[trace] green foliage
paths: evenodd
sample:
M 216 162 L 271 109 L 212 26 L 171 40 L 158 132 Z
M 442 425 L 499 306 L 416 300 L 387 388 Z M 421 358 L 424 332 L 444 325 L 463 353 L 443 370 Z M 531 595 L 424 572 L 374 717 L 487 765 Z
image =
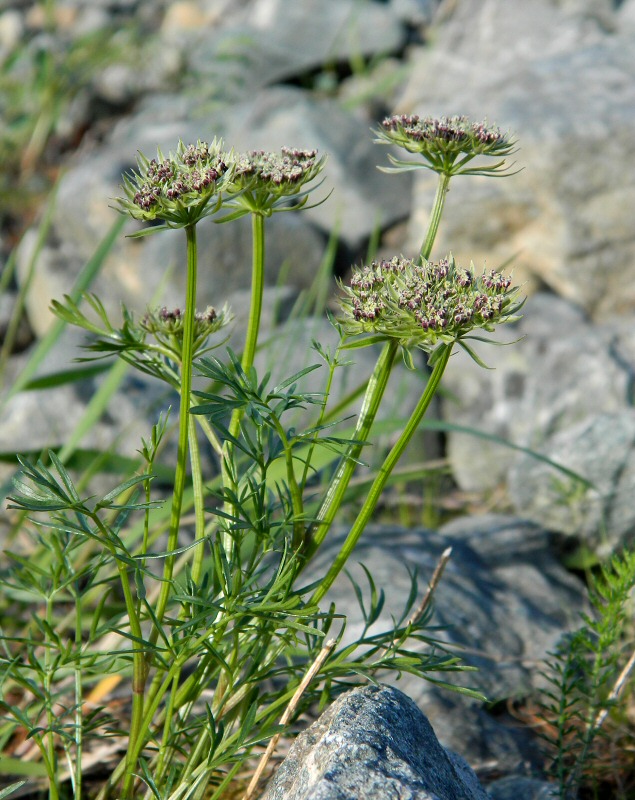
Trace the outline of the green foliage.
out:
M 629 681 L 635 660 L 635 639 L 632 620 L 632 592 L 635 585 L 635 552 L 625 551 L 601 567 L 597 575 L 592 575 L 589 596 L 593 612 L 583 616 L 584 625 L 567 637 L 557 652 L 552 653 L 544 674 L 550 686 L 546 691 L 542 716 L 547 725 L 542 734 L 554 751 L 552 770 L 558 782 L 559 796 L 564 800 L 578 797 L 581 785 L 596 782 L 601 776 L 599 766 L 601 742 L 622 694 Z
M 281 154 L 237 155 L 215 140 L 211 147 L 200 141 L 157 160 L 139 159 L 139 173 L 126 178 L 121 211 L 183 229 L 186 241 L 187 285 L 183 309 L 151 309 L 140 320 L 124 308 L 122 323 L 113 323 L 98 297 L 84 292 L 108 249 L 105 241 L 76 290 L 52 307 L 59 320 L 47 348 L 67 323 L 89 331 L 88 360 L 117 356 L 122 364 L 158 378 L 178 397 L 176 464 L 167 490 L 158 485 L 157 474 L 165 475 L 164 448 L 171 428 L 164 413 L 139 449 L 139 462 L 111 488 L 89 488 L 67 465 L 79 437 L 61 450 L 31 459 L 22 457 L 9 507 L 18 512 L 15 541 L 0 578 L 6 590 L 0 617 L 1 740 L 28 737 L 46 773 L 49 798 L 86 796 L 85 758 L 95 737 L 119 743 L 118 760 L 101 785 L 96 797 L 221 798 L 261 745 L 274 742 L 299 716 L 360 681 L 373 680 L 384 671 L 407 673 L 444 685 L 443 673 L 464 669 L 432 625 L 430 606 L 417 608 L 417 575 L 398 619 L 383 623 L 384 593 L 367 570 L 367 588 L 352 584 L 365 626 L 355 639 L 346 635 L 346 621 L 324 597 L 347 564 L 401 456 L 417 430 L 437 390 L 453 348 L 467 331 L 448 330 L 429 355 L 432 372 L 412 413 L 368 487 L 344 544 L 323 573 L 304 576 L 347 500 L 349 485 L 369 444 L 401 341 L 392 331 L 381 331 L 382 350 L 364 388 L 362 407 L 353 430 L 342 426 L 343 399 L 332 396 L 334 374 L 350 366 L 346 351 L 370 344 L 333 320 L 341 340 L 334 353 L 314 341 L 314 355 L 320 360 L 275 383 L 253 366 L 260 340 L 266 221 L 274 211 L 308 208 L 309 185 L 325 165 L 315 152 L 286 148 Z M 252 297 L 243 350 L 224 359 L 210 353 L 225 343 L 218 335 L 230 312 L 196 311 L 198 264 L 197 223 L 218 213 L 217 223 L 250 213 L 252 220 Z M 114 714 L 106 686 L 114 677 L 125 686 L 127 720 L 122 724 Z M 450 176 L 443 174 L 423 250 L 432 246 Z M 207 439 L 218 472 L 204 474 L 199 433 Z M 124 374 L 113 366 L 91 420 Z M 325 374 L 320 391 L 306 384 L 319 367 Z M 193 373 L 208 383 L 202 391 L 192 391 Z M 14 392 L 34 378 L 31 366 Z M 76 377 L 62 372 L 58 382 Z

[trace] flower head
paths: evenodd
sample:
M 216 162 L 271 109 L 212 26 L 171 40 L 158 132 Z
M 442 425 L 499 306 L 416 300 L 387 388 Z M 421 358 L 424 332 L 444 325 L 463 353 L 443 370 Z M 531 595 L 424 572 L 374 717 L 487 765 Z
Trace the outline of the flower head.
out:
M 397 115 L 385 119 L 378 130 L 376 142 L 396 145 L 423 157 L 425 164 L 408 161 L 400 161 L 389 156 L 392 163 L 400 170 L 422 167 L 450 176 L 459 174 L 502 175 L 509 174 L 504 161 L 505 157 L 515 152 L 515 141 L 497 127 L 488 127 L 485 122 L 470 122 L 465 116 L 443 117 L 437 119 L 430 117 L 422 118 L 416 115 Z M 503 157 L 497 164 L 477 167 L 465 167 L 476 156 Z
M 180 140 L 175 154 L 171 153 L 165 158 L 159 149 L 157 157 L 149 160 L 141 153 L 138 159 L 138 171 L 124 176 L 125 197 L 117 199 L 119 210 L 139 220 L 150 221 L 158 219 L 176 227 L 192 224 L 219 207 L 219 203 L 211 206 L 210 201 L 218 194 L 231 176 L 233 165 L 233 155 L 222 150 L 222 142 L 215 140 L 210 144 L 199 140 L 196 144 L 186 145 Z
M 163 307 L 153 310 L 149 310 L 139 322 L 139 326 L 145 331 L 153 336 L 163 347 L 167 349 L 176 360 L 180 360 L 184 332 L 185 318 L 185 311 L 179 308 L 169 309 Z M 224 307 L 219 312 L 209 305 L 204 311 L 194 313 L 193 352 L 197 355 L 201 355 L 200 350 L 211 335 L 227 325 L 231 318 L 228 308 Z
M 317 158 L 317 150 L 282 147 L 280 153 L 267 152 L 262 150 L 251 151 L 237 155 L 230 192 L 236 192 L 236 197 L 230 199 L 226 205 L 240 210 L 244 213 L 254 212 L 269 216 L 273 211 L 295 209 L 303 206 L 306 202 L 310 190 L 303 188 L 321 172 L 326 158 Z M 288 206 L 287 198 L 295 198 L 294 206 Z
M 349 335 L 372 333 L 385 337 L 396 338 L 405 349 L 416 347 L 430 353 L 441 342 L 449 343 L 459 341 L 476 328 L 492 331 L 495 325 L 511 321 L 520 306 L 516 299 L 518 289 L 512 286 L 510 278 L 494 271 L 476 274 L 473 265 L 468 269 L 458 267 L 452 256 L 437 262 L 425 261 L 421 263 L 401 257 L 373 262 L 369 265 L 354 269 L 348 286 L 342 286 L 345 296 L 341 299 L 343 331 Z

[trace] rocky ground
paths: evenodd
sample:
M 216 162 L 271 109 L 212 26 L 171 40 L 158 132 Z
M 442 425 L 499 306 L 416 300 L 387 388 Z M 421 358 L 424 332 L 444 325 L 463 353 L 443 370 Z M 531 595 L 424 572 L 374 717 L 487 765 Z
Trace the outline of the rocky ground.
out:
M 328 156 L 323 205 L 298 215 L 276 215 L 266 256 L 272 298 L 282 262 L 289 266 L 280 303 L 288 305 L 312 283 L 330 237 L 338 235 L 334 269 L 340 276 L 377 241 L 381 254 L 416 253 L 431 204 L 434 182 L 425 171 L 389 176 L 374 168 L 386 162 L 386 151 L 374 144 L 371 129 L 386 113 L 465 114 L 511 129 L 518 141 L 517 174 L 504 180 L 462 179 L 453 183 L 435 251 L 491 268 L 510 263 L 529 296 L 521 323 L 496 335 L 499 341 L 519 340 L 511 347 L 489 348 L 483 357 L 494 370 L 483 370 L 461 354 L 452 358 L 427 451 L 448 458 L 454 487 L 478 501 L 480 509 L 503 492 L 505 512 L 462 517 L 434 531 L 383 526 L 371 530 L 357 555 L 397 604 L 408 583 L 404 562 L 428 576 L 442 550 L 451 543 L 454 553 L 437 594 L 437 610 L 451 640 L 464 646 L 467 662 L 480 668 L 473 682 L 493 700 L 490 707 L 405 680 L 398 684 L 425 712 L 442 744 L 464 757 L 497 798 L 544 798 L 544 759 L 528 726 L 512 721 L 509 710 L 540 688 L 540 664 L 586 607 L 583 583 L 562 566 L 562 553 L 581 550 L 600 558 L 631 543 L 635 535 L 635 344 L 635 173 L 630 169 L 635 153 L 635 1 L 600 0 L 443 0 L 181 0 L 58 0 L 52 24 L 39 3 L 6 0 L 0 11 L 0 64 L 6 74 L 19 47 L 26 75 L 42 52 L 59 53 L 90 35 L 113 49 L 106 65 L 87 60 L 41 152 L 17 165 L 4 148 L 5 172 L 30 197 L 44 196 L 51 176 L 59 178 L 46 241 L 6 190 L 0 244 L 4 264 L 19 236 L 16 279 L 0 306 L 0 327 L 5 324 L 21 285 L 30 280 L 20 348 L 7 367 L 16 376 L 36 342 L 50 328 L 49 302 L 67 291 L 117 216 L 110 207 L 124 171 L 134 165 L 135 152 L 174 148 L 177 141 L 220 136 L 237 149 L 312 146 Z M 138 240 L 120 238 L 94 288 L 111 312 L 124 303 L 141 312 L 171 264 L 174 268 L 156 303 L 181 303 L 183 284 L 178 236 Z M 46 409 L 35 392 L 18 394 L 2 410 L 0 452 L 31 450 L 65 442 L 98 379 L 79 388 L 67 384 L 49 392 Z M 208 226 L 202 234 L 200 306 L 231 300 L 240 327 L 249 270 L 249 241 L 240 225 Z M 134 452 L 149 421 L 142 410 L 148 397 L 165 402 L 149 382 L 128 379 L 110 413 L 87 436 L 86 445 L 102 446 L 125 430 L 122 452 Z M 55 372 L 76 352 L 77 338 L 67 337 L 42 369 Z M 343 580 L 332 595 L 355 624 L 355 598 Z M 394 410 L 414 394 L 406 374 Z M 316 318 L 315 331 L 328 338 L 329 328 Z M 295 333 L 294 357 L 304 358 Z

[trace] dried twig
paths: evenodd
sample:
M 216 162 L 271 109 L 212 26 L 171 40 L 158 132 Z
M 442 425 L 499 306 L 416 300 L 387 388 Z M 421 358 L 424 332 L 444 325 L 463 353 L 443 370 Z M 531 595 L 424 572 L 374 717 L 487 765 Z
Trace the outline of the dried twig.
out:
M 295 711 L 302 696 L 311 682 L 335 647 L 337 640 L 331 639 L 325 643 L 299 685 L 280 719 L 280 725 L 287 725 Z M 242 800 L 250 800 L 257 786 L 261 776 L 275 749 L 282 733 L 278 733 L 273 736 L 260 760 Z
M 416 610 L 407 621 L 407 625 L 413 625 L 420 620 L 432 599 L 435 590 L 443 574 L 445 568 L 452 554 L 452 548 L 449 547 L 444 550 L 439 559 L 429 583 L 425 594 L 421 602 Z
M 616 681 L 610 693 L 607 698 L 606 705 L 597 715 L 592 724 L 593 730 L 599 730 L 602 726 L 608 715 L 611 706 L 620 696 L 627 681 L 629 675 L 635 666 L 635 652 L 634 650 L 628 661 L 622 670 Z

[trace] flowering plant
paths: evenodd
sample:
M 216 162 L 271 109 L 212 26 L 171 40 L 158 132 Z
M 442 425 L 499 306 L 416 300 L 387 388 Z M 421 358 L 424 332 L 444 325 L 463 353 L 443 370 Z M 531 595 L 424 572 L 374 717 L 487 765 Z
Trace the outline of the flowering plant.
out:
M 163 414 L 140 449 L 144 467 L 100 497 L 80 490 L 56 453 L 34 463 L 24 459 L 12 505 L 41 519 L 32 534 L 49 555 L 51 572 L 40 573 L 29 560 L 15 556 L 11 582 L 24 593 L 44 597 L 45 620 L 24 637 L 16 636 L 2 659 L 5 686 L 20 686 L 21 701 L 3 703 L 5 718 L 29 734 L 39 749 L 53 799 L 60 797 L 63 753 L 69 766 L 74 796 L 82 796 L 82 758 L 91 736 L 106 732 L 123 742 L 123 752 L 97 797 L 220 798 L 264 742 L 268 744 L 243 796 L 251 797 L 279 736 L 302 711 L 360 679 L 385 670 L 405 671 L 439 683 L 438 672 L 462 669 L 456 657 L 429 632 L 429 599 L 416 607 L 417 579 L 399 620 L 376 632 L 383 600 L 369 574 L 370 598 L 356 587 L 366 625 L 356 641 L 344 645 L 342 619 L 322 601 L 345 565 L 373 513 L 391 473 L 431 403 L 455 344 L 473 352 L 465 340 L 514 319 L 520 305 L 510 277 L 457 265 L 451 255 L 429 261 L 450 177 L 463 174 L 502 174 L 502 165 L 465 168 L 471 158 L 507 155 L 514 145 L 503 133 L 459 119 L 435 121 L 393 117 L 381 126 L 380 139 L 421 155 L 441 180 L 419 258 L 397 257 L 356 268 L 340 292 L 340 312 L 334 322 L 341 339 L 335 354 L 314 345 L 328 368 L 325 392 L 300 389 L 312 365 L 274 385 L 254 369 L 262 309 L 266 220 L 274 213 L 304 208 L 326 161 L 313 150 L 283 148 L 280 153 L 234 153 L 218 141 L 178 145 L 174 154 L 139 158 L 138 170 L 125 177 L 118 210 L 152 226 L 139 231 L 142 236 L 169 227 L 185 232 L 187 283 L 183 307 L 150 309 L 138 320 L 125 308 L 122 326 L 113 325 L 97 297 L 86 296 L 90 317 L 70 298 L 52 305 L 57 315 L 90 331 L 89 358 L 116 354 L 135 367 L 166 382 L 179 396 L 176 463 L 168 502 L 153 487 L 168 420 Z M 251 214 L 253 250 L 250 316 L 241 353 L 218 357 L 229 309 L 196 311 L 198 266 L 197 225 L 207 216 L 224 223 Z M 346 492 L 371 434 L 399 349 L 410 368 L 417 348 L 427 355 L 432 373 L 410 417 L 376 475 L 344 543 L 323 574 L 314 575 L 314 559 L 346 501 Z M 334 370 L 346 368 L 345 353 L 379 343 L 382 347 L 371 375 L 352 437 L 339 434 L 328 413 Z M 106 708 L 89 713 L 84 689 L 114 673 L 131 680 L 130 719 L 125 738 Z M 300 407 L 314 409 L 313 421 L 302 431 L 288 424 L 289 413 Z M 207 476 L 202 466 L 201 441 L 211 450 L 219 469 Z M 313 459 L 319 448 L 335 454 L 326 468 Z M 192 391 L 193 372 L 208 381 L 204 391 Z M 323 472 L 324 492 L 316 498 L 314 475 Z

